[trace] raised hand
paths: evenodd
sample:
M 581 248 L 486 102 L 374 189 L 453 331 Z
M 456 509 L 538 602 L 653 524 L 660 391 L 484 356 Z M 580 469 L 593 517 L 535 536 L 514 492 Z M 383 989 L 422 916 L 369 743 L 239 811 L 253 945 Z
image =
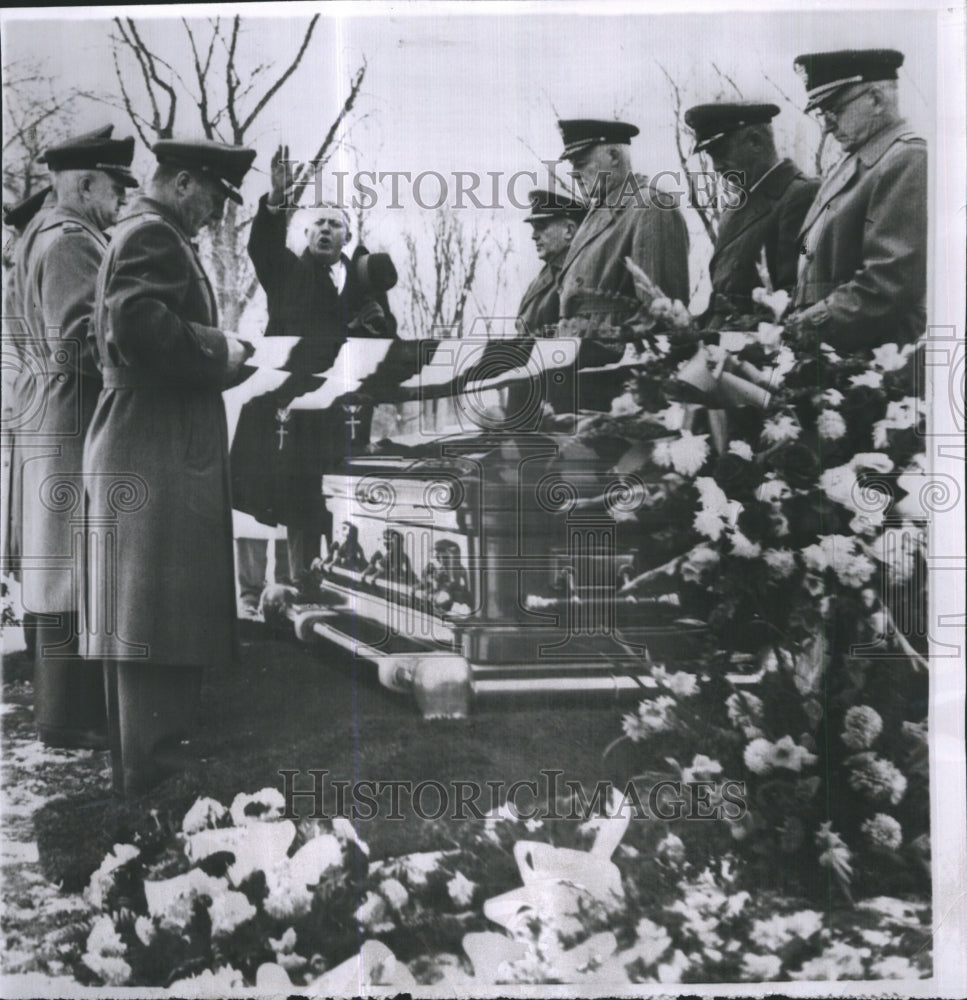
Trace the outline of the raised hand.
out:
M 293 186 L 290 180 L 289 159 L 289 146 L 281 143 L 272 157 L 270 164 L 270 191 L 267 202 L 272 205 L 283 205 L 287 191 Z

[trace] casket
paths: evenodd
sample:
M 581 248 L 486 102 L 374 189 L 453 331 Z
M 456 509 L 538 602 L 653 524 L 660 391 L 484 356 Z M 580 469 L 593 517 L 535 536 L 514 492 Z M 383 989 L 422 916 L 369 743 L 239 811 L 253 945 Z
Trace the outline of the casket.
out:
M 634 491 L 593 450 L 568 435 L 478 432 L 439 438 L 406 455 L 356 456 L 321 481 L 333 521 L 333 543 L 328 556 L 317 564 L 318 601 L 286 609 L 300 639 L 335 643 L 375 668 L 383 685 L 412 693 L 425 716 L 459 716 L 491 698 L 561 695 L 640 696 L 653 685 L 649 668 L 653 661 L 687 660 L 696 655 L 703 629 L 677 620 L 680 610 L 672 604 L 619 598 L 618 587 L 636 574 L 645 538 L 630 548 L 615 521 L 615 512 L 635 507 Z

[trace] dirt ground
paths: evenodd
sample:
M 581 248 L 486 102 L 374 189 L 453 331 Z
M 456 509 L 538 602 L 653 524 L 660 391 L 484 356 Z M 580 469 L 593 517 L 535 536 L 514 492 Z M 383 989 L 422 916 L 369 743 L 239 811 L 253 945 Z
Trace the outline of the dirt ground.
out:
M 425 721 L 409 698 L 381 688 L 372 672 L 340 653 L 269 635 L 263 625 L 243 623 L 242 661 L 233 672 L 206 678 L 198 735 L 193 747 L 197 760 L 184 775 L 170 779 L 141 799 L 124 802 L 110 792 L 110 758 L 106 752 L 47 750 L 36 740 L 32 726 L 30 668 L 25 653 L 13 653 L 4 662 L 3 734 L 2 945 L 5 976 L 42 971 L 47 976 L 66 974 L 65 945 L 88 909 L 79 894 L 111 846 L 135 835 L 166 837 L 198 795 L 207 795 L 229 804 L 235 795 L 268 786 L 283 789 L 279 769 L 327 768 L 327 780 L 505 782 L 539 780 L 542 767 L 562 770 L 564 778 L 593 784 L 608 775 L 601 752 L 620 731 L 621 706 L 549 703 L 509 704 L 480 711 L 465 720 Z M 362 822 L 360 831 L 377 857 L 448 846 L 448 820 L 430 821 L 416 816 L 403 798 L 403 821 Z M 327 784 L 326 811 L 335 813 L 335 801 Z M 307 814 L 313 801 L 301 798 L 296 809 Z M 306 773 L 297 780 L 300 787 L 312 787 Z

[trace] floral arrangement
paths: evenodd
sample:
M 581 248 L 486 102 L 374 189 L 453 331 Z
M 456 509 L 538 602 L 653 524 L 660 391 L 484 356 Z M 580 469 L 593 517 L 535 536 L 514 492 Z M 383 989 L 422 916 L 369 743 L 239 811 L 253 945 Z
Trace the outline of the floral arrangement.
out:
M 212 799 L 200 798 L 162 844 L 117 844 L 91 878 L 85 896 L 93 912 L 77 970 L 81 982 L 109 985 L 167 986 L 177 995 L 230 995 L 249 986 L 278 993 L 303 989 L 319 995 L 356 995 L 362 986 L 387 986 L 401 993 L 426 984 L 458 991 L 504 983 L 570 983 L 609 984 L 816 979 L 917 978 L 929 974 L 929 908 L 883 895 L 861 902 L 855 914 L 810 909 L 791 897 L 751 893 L 740 884 L 740 867 L 729 851 L 713 864 L 694 864 L 682 839 L 665 824 L 636 823 L 622 802 L 613 798 L 605 814 L 579 821 L 523 821 L 506 805 L 461 829 L 449 848 L 376 861 L 348 820 L 293 822 L 282 817 L 282 796 L 272 788 L 251 795 L 239 794 L 229 809 Z M 669 686 L 688 698 L 692 686 L 679 681 Z
M 676 602 L 682 619 L 705 622 L 718 651 L 703 667 L 698 692 L 663 691 L 625 718 L 623 740 L 634 742 L 648 761 L 671 757 L 675 777 L 689 770 L 677 760 L 698 759 L 714 776 L 746 783 L 750 810 L 730 831 L 740 859 L 762 875 L 797 858 L 798 890 L 817 893 L 836 885 L 847 899 L 857 887 L 888 877 L 910 892 L 928 886 L 925 623 L 925 483 L 922 349 L 888 343 L 865 353 L 842 358 L 828 345 L 801 351 L 786 343 L 778 321 L 789 299 L 759 290 L 756 303 L 765 315 L 755 332 L 718 330 L 717 376 L 732 369 L 769 386 L 768 401 L 761 409 L 729 410 L 730 440 L 717 454 L 688 431 L 656 445 L 648 458 L 681 476 L 673 498 L 680 519 L 689 518 L 673 553 L 623 585 L 618 599 Z M 695 362 L 691 357 L 678 365 L 672 384 Z M 704 844 L 713 855 L 726 846 Z

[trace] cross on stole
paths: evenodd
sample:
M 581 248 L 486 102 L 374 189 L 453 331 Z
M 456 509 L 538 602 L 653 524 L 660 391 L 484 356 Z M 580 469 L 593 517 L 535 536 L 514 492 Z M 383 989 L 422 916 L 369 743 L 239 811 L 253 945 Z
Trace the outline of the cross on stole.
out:
M 286 425 L 290 417 L 290 412 L 287 407 L 277 410 L 276 417 L 279 425 L 277 432 L 279 440 L 278 450 L 283 450 L 285 437 L 287 433 Z
M 356 415 L 361 408 L 361 404 L 350 404 L 344 403 L 343 405 L 347 417 L 346 424 L 349 428 L 350 432 L 350 440 L 355 440 L 357 426 L 361 425 L 361 420 L 357 419 Z

